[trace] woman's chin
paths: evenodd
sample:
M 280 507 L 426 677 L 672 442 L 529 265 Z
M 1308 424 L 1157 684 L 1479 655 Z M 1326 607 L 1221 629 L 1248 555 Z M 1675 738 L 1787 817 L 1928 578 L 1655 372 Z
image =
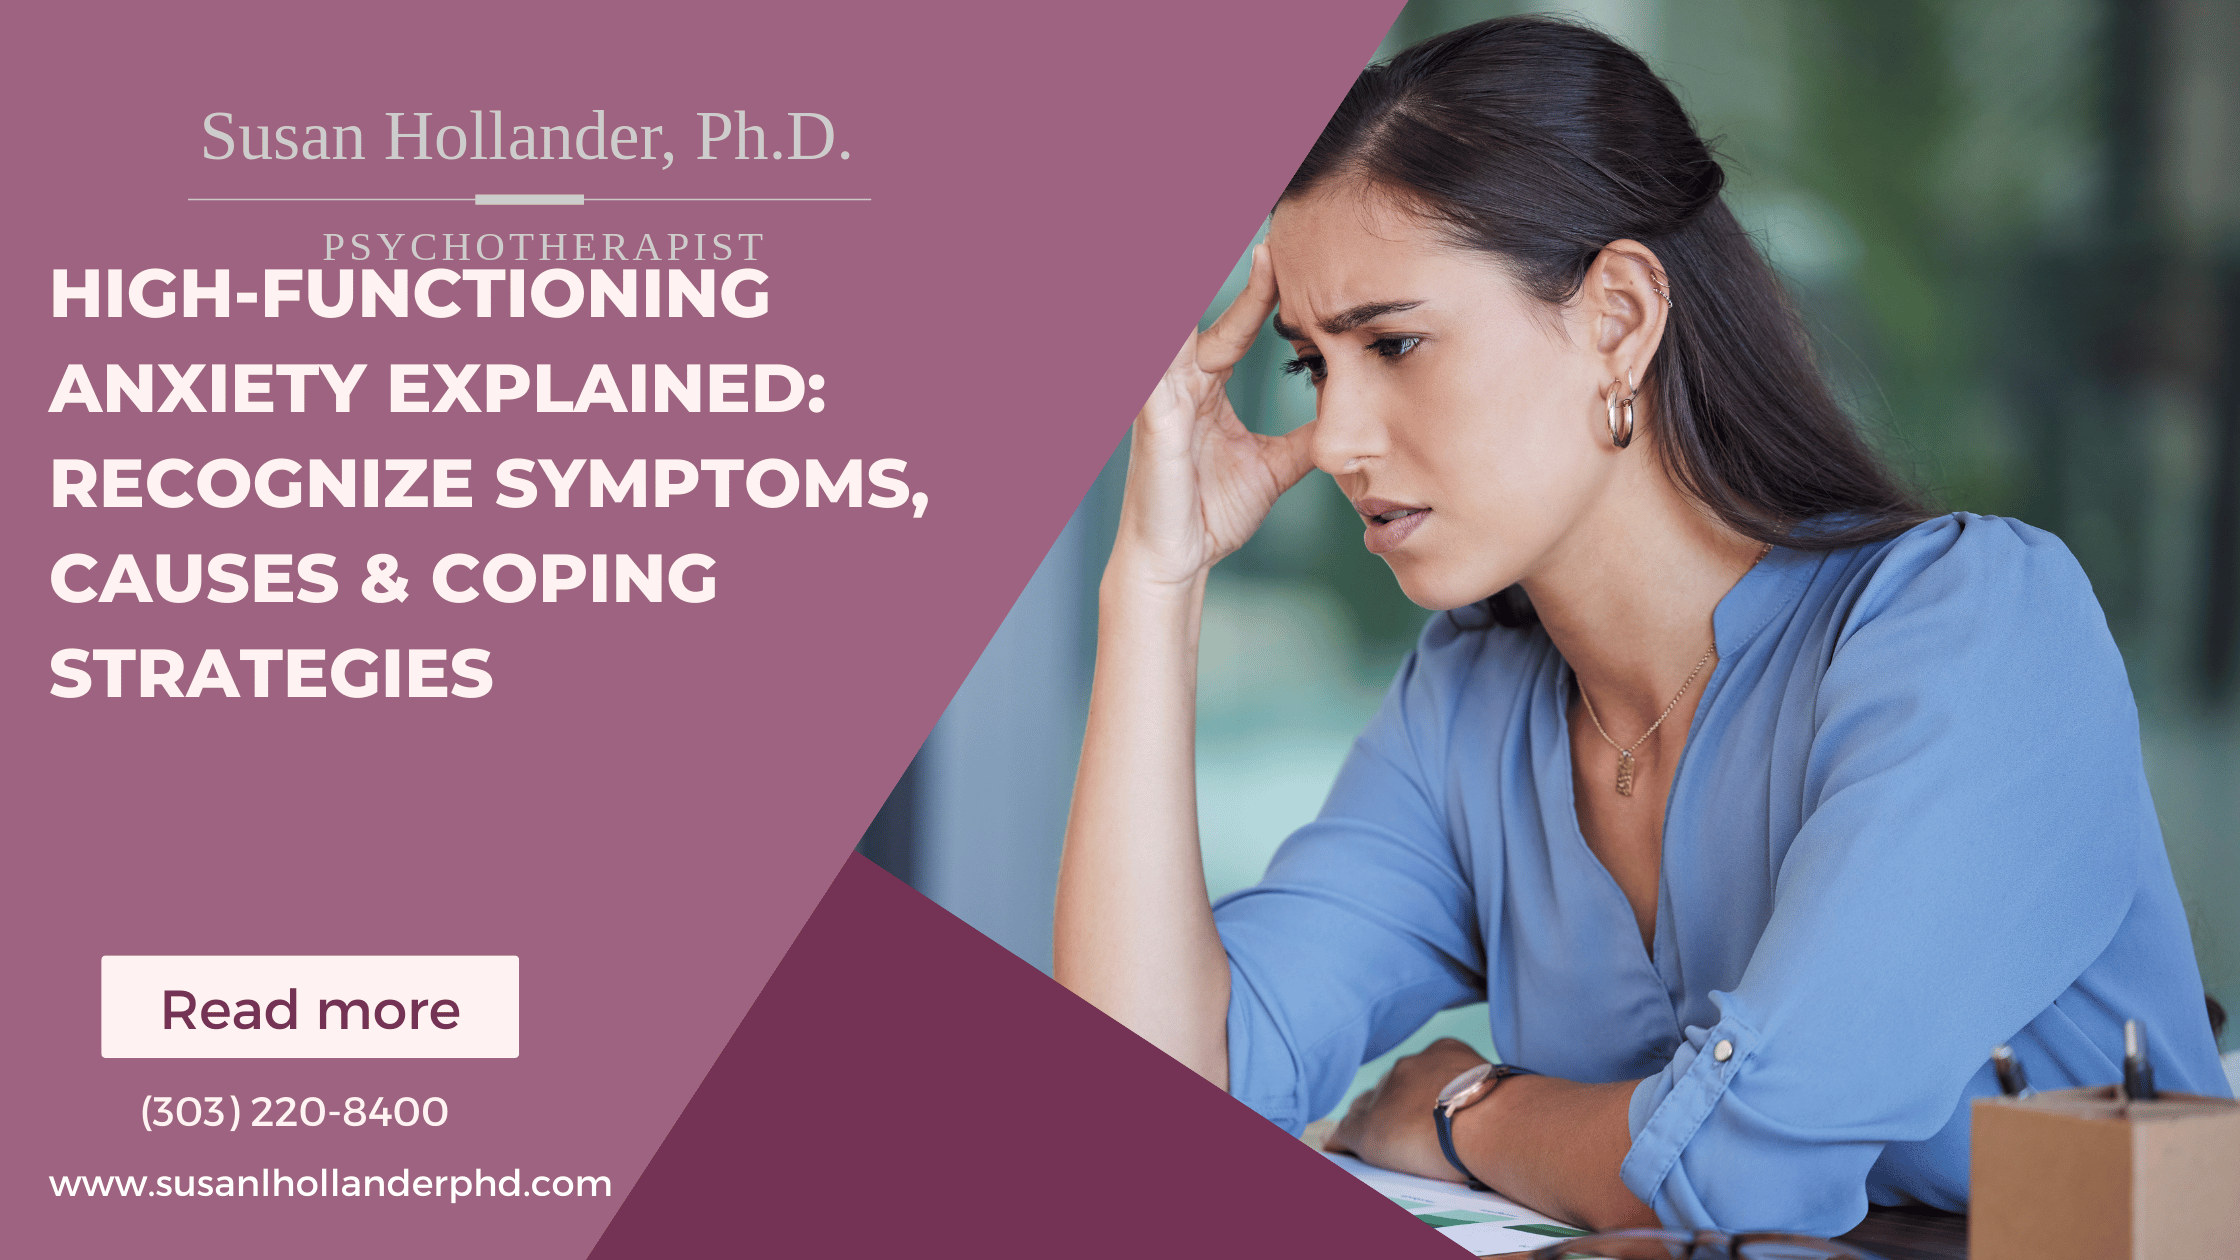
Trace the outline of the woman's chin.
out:
M 1484 589 L 1482 581 L 1475 581 L 1464 575 L 1441 571 L 1435 566 L 1418 561 L 1411 562 L 1387 554 L 1387 560 L 1403 593 L 1414 603 L 1428 611 L 1447 611 L 1479 602 L 1501 588 Z

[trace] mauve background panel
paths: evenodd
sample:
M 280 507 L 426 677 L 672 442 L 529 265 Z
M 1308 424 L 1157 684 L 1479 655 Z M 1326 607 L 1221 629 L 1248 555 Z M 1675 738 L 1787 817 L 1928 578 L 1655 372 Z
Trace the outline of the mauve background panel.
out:
M 0 56 L 13 133 L 4 263 L 6 459 L 1 461 L 0 790 L 7 802 L 0 938 L 11 967 L 6 1076 L 19 1084 L 0 1157 L 0 1210 L 12 1251 L 43 1256 L 580 1256 L 589 1251 L 1377 38 L 1392 4 L 1138 5 L 17 5 Z M 50 268 L 228 268 L 243 291 L 268 267 L 317 267 L 322 232 L 760 232 L 772 306 L 763 320 L 318 318 L 51 319 Z M 518 1061 L 102 1061 L 97 1050 L 101 954 L 520 954 L 524 1016 Z M 64 647 L 209 647 L 489 647 L 496 689 L 480 701 L 51 698 L 46 660 Z M 813 415 L 385 414 L 386 363 L 550 363 L 568 392 L 589 363 L 779 362 L 826 375 L 829 410 Z M 50 459 L 165 458 L 472 458 L 470 510 L 52 509 Z M 493 465 L 505 458 L 905 458 L 928 512 L 734 507 L 496 509 Z M 248 1173 L 263 1167 L 354 1172 L 583 1171 L 613 1176 L 615 1200 L 91 1200 L 53 1196 L 50 1175 Z M 309 414 L 47 414 L 62 366 L 212 361 L 369 363 L 346 416 L 311 382 Z M 336 553 L 343 596 L 329 604 L 64 604 L 46 586 L 54 559 L 70 553 Z M 719 596 L 708 604 L 443 603 L 426 588 L 428 566 L 448 552 L 713 554 Z M 433 111 L 438 125 L 500 108 L 510 124 L 661 122 L 677 164 L 386 162 L 386 112 Z M 446 1127 L 141 1132 L 146 1094 L 446 1096 Z M 831 115 L 848 162 L 692 161 L 695 111 L 743 109 L 772 124 L 798 109 Z M 199 120 L 222 109 L 240 123 L 358 123 L 374 156 L 360 163 L 206 161 Z M 504 209 L 457 203 L 189 203 L 189 196 L 450 197 L 508 190 L 618 196 L 864 196 L 870 203 L 683 203 Z M 1040 1114 L 1046 1103 L 1001 1092 L 1008 1046 L 989 1044 L 986 1076 L 935 1082 L 927 1114 Z M 867 998 L 834 986 L 769 1034 L 812 1058 Z M 416 583 L 402 605 L 356 599 L 368 554 L 394 553 Z M 1181 1079 L 1176 1087 L 1219 1133 L 1250 1125 L 1228 1102 Z M 906 957 L 923 922 L 896 920 L 857 945 Z M 1089 1124 L 1025 1154 L 1055 1164 L 1103 1140 Z M 991 948 L 954 978 L 967 991 L 1012 961 Z M 800 1081 L 803 1098 L 840 1113 L 836 1082 Z

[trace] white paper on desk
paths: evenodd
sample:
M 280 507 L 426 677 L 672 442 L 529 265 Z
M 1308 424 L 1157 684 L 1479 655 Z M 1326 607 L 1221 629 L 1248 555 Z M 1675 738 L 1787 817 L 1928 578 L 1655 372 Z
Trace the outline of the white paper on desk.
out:
M 1576 1236 L 1587 1232 L 1532 1211 L 1491 1192 L 1472 1191 L 1455 1184 L 1377 1168 L 1348 1155 L 1324 1152 L 1324 1156 L 1473 1254 L 1483 1256 L 1534 1250 L 1562 1237 Z

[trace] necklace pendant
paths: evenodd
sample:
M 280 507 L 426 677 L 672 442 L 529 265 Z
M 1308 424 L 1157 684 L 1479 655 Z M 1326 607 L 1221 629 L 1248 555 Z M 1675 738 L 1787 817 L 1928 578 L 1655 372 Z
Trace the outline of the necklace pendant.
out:
M 1620 751 L 1615 786 L 1617 793 L 1622 796 L 1630 797 L 1633 791 L 1634 761 L 1632 753 L 1627 751 Z

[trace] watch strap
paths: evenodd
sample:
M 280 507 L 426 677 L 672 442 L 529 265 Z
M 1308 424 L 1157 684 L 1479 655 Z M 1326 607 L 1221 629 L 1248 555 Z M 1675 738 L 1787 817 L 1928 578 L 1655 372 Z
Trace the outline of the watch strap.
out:
M 1483 1191 L 1491 1189 L 1479 1179 L 1461 1162 L 1453 1142 L 1451 1116 L 1445 1107 L 1435 1107 L 1435 1124 L 1444 1156 L 1454 1168 L 1461 1172 L 1469 1189 Z
M 1492 1188 L 1479 1180 L 1462 1162 L 1454 1144 L 1452 1129 L 1452 1113 L 1446 1106 L 1434 1105 L 1435 1125 L 1444 1156 L 1454 1168 L 1462 1174 L 1469 1189 L 1489 1192 Z M 1472 1102 L 1480 1101 L 1496 1087 L 1500 1081 L 1510 1076 L 1535 1074 L 1531 1070 L 1507 1064 L 1499 1064 L 1489 1074 L 1485 1088 Z

